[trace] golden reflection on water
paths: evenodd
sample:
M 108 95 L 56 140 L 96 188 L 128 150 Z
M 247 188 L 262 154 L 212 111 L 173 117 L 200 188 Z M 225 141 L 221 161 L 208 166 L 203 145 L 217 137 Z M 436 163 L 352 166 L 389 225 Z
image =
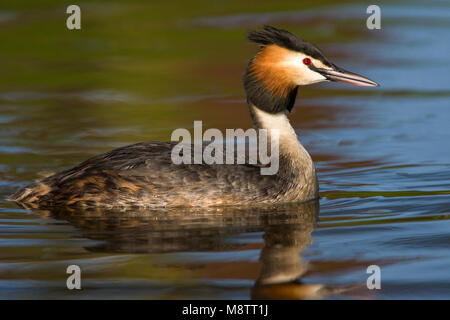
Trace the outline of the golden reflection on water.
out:
M 248 250 L 260 250 L 258 262 L 217 260 L 205 262 L 188 261 L 174 267 L 188 272 L 178 273 L 182 278 L 201 279 L 235 279 L 250 280 L 254 283 L 248 294 L 251 299 L 316 299 L 360 288 L 362 285 L 329 286 L 325 284 L 303 283 L 301 278 L 306 274 L 314 273 L 316 266 L 302 260 L 302 253 L 313 241 L 311 234 L 316 227 L 319 211 L 319 201 L 313 201 L 305 203 L 287 204 L 268 207 L 222 207 L 205 209 L 199 208 L 174 208 L 162 210 L 148 210 L 142 209 L 122 211 L 107 210 L 54 208 L 50 210 L 34 210 L 43 219 L 64 220 L 80 231 L 80 237 L 96 241 L 97 245 L 84 247 L 90 252 L 98 254 L 159 254 L 191 252 L 238 252 Z M 262 242 L 255 243 L 228 241 L 242 234 L 247 234 L 254 232 L 262 232 Z M 360 263 L 350 261 L 345 264 L 344 268 L 351 268 Z M 336 267 L 331 265 L 319 267 L 328 271 Z M 154 261 L 150 260 L 148 267 L 152 270 Z M 174 266 L 168 266 L 168 270 Z
M 81 236 L 92 240 L 101 241 L 101 245 L 85 248 L 98 253 L 120 253 L 124 254 L 141 253 L 157 253 L 203 251 L 237 251 L 250 248 L 248 244 L 226 243 L 227 236 L 256 231 L 263 232 L 263 244 L 254 246 L 254 248 L 261 248 L 259 263 L 247 263 L 247 272 L 249 277 L 256 280 L 249 296 L 255 299 L 294 299 L 317 298 L 324 296 L 328 290 L 321 284 L 302 284 L 300 280 L 308 269 L 308 263 L 301 260 L 302 251 L 312 243 L 311 232 L 315 229 L 319 211 L 318 200 L 306 203 L 286 204 L 273 207 L 235 208 L 231 207 L 202 209 L 173 208 L 165 210 L 146 210 L 142 209 L 130 211 L 97 210 L 93 209 L 89 210 L 57 208 L 50 210 L 35 210 L 36 214 L 45 219 L 63 219 L 81 231 Z M 198 276 L 222 278 L 245 277 L 237 262 L 216 262 L 198 269 Z M 240 266 L 245 268 L 245 262 Z
M 271 1 L 211 3 L 200 1 L 155 2 L 141 1 L 115 3 L 98 2 L 84 7 L 88 11 L 83 32 L 68 33 L 64 25 L 64 6 L 56 0 L 23 4 L 19 1 L 5 0 L 2 9 L 12 13 L 12 19 L 2 21 L 2 76 L 0 80 L 0 195 L 2 199 L 37 178 L 38 171 L 60 171 L 93 156 L 120 146 L 140 141 L 168 140 L 174 128 L 191 128 L 194 120 L 204 120 L 204 128 L 247 128 L 251 126 L 240 77 L 256 47 L 245 42 L 244 32 L 265 22 L 286 28 L 315 43 L 338 64 L 372 76 L 384 84 L 376 92 L 332 85 L 303 87 L 290 120 L 317 165 L 322 198 L 320 223 L 316 229 L 318 208 L 309 204 L 280 208 L 261 208 L 152 212 L 25 211 L 0 200 L 0 298 L 72 298 L 78 296 L 65 290 L 65 269 L 68 263 L 79 263 L 83 269 L 84 298 L 276 298 L 285 299 L 333 297 L 347 289 L 330 284 L 359 282 L 364 288 L 350 288 L 352 298 L 373 298 L 448 297 L 448 267 L 449 189 L 448 81 L 444 78 L 448 72 L 448 4 L 434 0 L 426 5 L 383 5 L 383 11 L 390 16 L 379 33 L 365 29 L 364 9 L 357 0 L 348 6 L 333 2 Z M 372 264 L 383 266 L 383 290 L 377 293 L 364 290 L 367 266 Z M 423 58 L 431 55 L 433 59 L 424 67 Z

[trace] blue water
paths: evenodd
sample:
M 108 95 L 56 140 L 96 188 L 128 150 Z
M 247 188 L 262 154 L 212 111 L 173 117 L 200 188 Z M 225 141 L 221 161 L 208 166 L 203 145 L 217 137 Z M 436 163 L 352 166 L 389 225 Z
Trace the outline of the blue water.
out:
M 448 79 L 450 64 L 449 2 L 430 1 L 426 3 L 382 4 L 382 30 L 352 34 L 364 27 L 364 5 L 349 5 L 317 9 L 276 11 L 186 17 L 173 28 L 187 28 L 199 40 L 206 31 L 243 33 L 244 29 L 264 23 L 283 24 L 304 32 L 303 37 L 309 39 L 306 24 L 324 39 L 320 47 L 338 65 L 380 82 L 380 88 L 363 89 L 337 84 L 325 84 L 301 89 L 291 121 L 300 139 L 312 155 L 318 170 L 321 191 L 320 208 L 312 204 L 282 208 L 203 211 L 176 210 L 160 213 L 129 213 L 46 211 L 25 210 L 5 200 L 0 201 L 0 299 L 47 298 L 231 299 L 269 298 L 324 299 L 446 299 L 450 298 L 450 129 L 450 83 Z M 250 125 L 239 81 L 245 65 L 245 58 L 234 57 L 222 65 L 220 61 L 206 62 L 198 49 L 188 58 L 190 66 L 212 84 L 206 93 L 193 88 L 190 94 L 173 92 L 170 96 L 153 100 L 143 94 L 110 89 L 105 83 L 86 90 L 49 92 L 45 89 L 0 86 L 0 198 L 4 198 L 18 188 L 37 178 L 39 172 L 53 172 L 115 147 L 143 140 L 169 140 L 173 128 L 192 126 L 193 120 L 204 119 L 208 126 L 232 128 Z M 66 267 L 75 263 L 82 268 L 82 290 L 77 292 L 66 290 Z M 381 290 L 369 290 L 366 285 L 370 264 L 381 268 Z M 208 37 L 206 46 L 220 46 L 221 40 Z M 161 64 L 162 73 L 175 72 L 167 65 Z M 224 73 L 220 80 L 215 72 L 207 72 L 208 67 Z M 162 31 L 157 37 L 163 47 L 165 35 Z M 348 37 L 347 41 L 335 40 L 342 33 Z M 231 55 L 235 48 L 221 48 Z M 179 79 L 178 87 L 190 85 Z M 230 88 L 222 89 L 220 85 L 230 82 Z M 236 37 L 235 44 L 243 43 L 243 39 Z M 156 67 L 145 72 L 159 72 Z

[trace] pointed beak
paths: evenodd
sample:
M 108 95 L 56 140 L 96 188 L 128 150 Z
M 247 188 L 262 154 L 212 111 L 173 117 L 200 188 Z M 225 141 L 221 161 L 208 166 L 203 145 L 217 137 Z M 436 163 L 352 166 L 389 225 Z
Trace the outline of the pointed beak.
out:
M 334 69 L 315 68 L 315 71 L 320 73 L 329 80 L 337 82 L 342 82 L 359 86 L 364 86 L 369 87 L 380 86 L 375 82 L 362 76 L 342 69 L 335 66 L 334 65 Z

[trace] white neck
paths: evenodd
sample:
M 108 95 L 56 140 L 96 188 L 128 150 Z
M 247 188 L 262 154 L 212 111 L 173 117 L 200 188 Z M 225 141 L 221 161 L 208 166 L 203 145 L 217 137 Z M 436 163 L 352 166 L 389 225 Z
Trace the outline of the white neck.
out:
M 309 154 L 299 141 L 296 134 L 287 117 L 286 112 L 282 112 L 274 114 L 266 112 L 250 104 L 250 112 L 255 126 L 259 129 L 267 129 L 269 137 L 270 135 L 270 129 L 277 129 L 279 133 L 280 172 L 286 176 L 298 180 L 292 182 L 301 184 L 305 189 L 304 191 L 309 194 L 315 199 L 318 195 L 318 186 L 314 164 Z
M 280 152 L 288 155 L 291 157 L 302 157 L 306 156 L 310 159 L 309 155 L 298 139 L 296 134 L 287 117 L 286 112 L 282 112 L 274 114 L 266 112 L 250 104 L 250 109 L 254 124 L 259 129 L 267 129 L 269 136 L 271 128 L 272 129 L 278 130 L 280 139 L 279 143 L 280 145 Z

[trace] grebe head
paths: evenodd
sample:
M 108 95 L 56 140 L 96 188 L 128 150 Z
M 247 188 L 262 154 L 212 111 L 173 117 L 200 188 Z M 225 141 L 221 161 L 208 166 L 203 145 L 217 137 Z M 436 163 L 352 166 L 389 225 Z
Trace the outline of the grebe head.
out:
M 286 110 L 291 111 L 295 101 L 298 86 L 307 85 L 325 81 L 337 81 L 360 86 L 379 86 L 374 81 L 337 67 L 326 58 L 317 47 L 289 32 L 266 25 L 263 30 L 251 31 L 247 36 L 250 41 L 261 44 L 260 50 L 249 62 L 243 81 L 249 103 L 269 113 L 276 113 Z

